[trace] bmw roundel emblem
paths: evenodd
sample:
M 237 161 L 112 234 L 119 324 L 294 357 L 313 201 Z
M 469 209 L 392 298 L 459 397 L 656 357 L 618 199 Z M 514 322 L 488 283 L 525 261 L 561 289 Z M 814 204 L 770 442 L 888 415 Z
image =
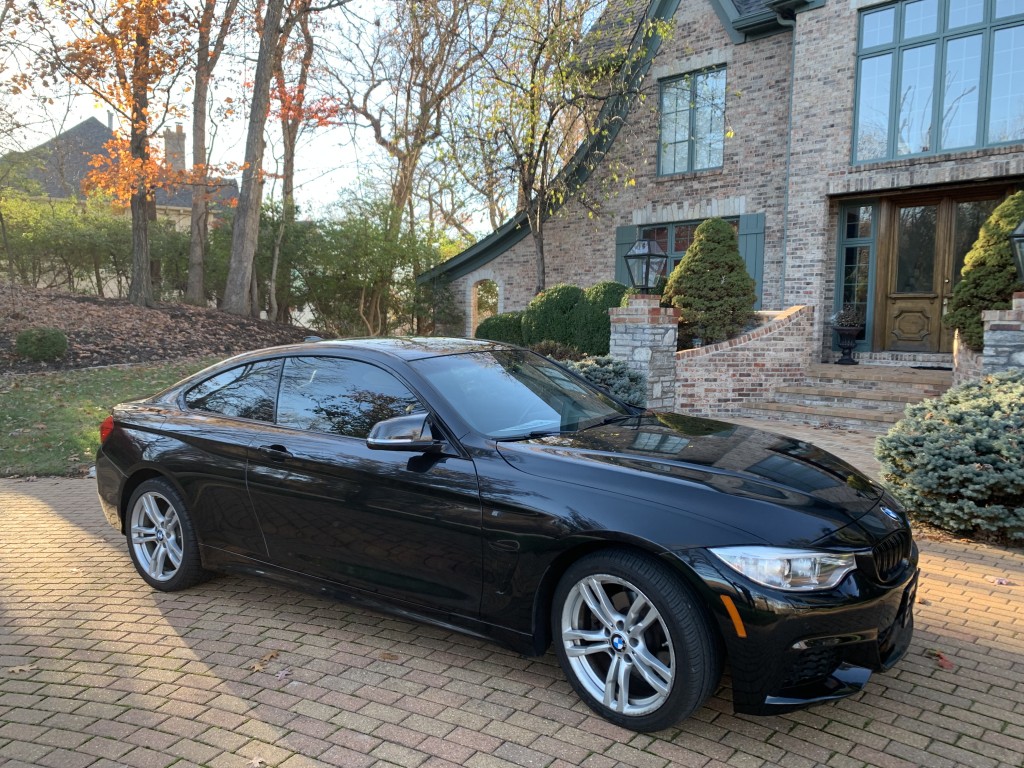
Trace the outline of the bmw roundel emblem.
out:
M 617 635 L 612 638 L 612 644 L 613 648 L 617 651 L 621 651 L 625 646 L 625 641 L 621 636 Z
M 886 506 L 881 506 L 881 511 L 887 516 L 891 519 L 897 522 L 902 522 L 900 515 L 896 512 L 890 508 Z

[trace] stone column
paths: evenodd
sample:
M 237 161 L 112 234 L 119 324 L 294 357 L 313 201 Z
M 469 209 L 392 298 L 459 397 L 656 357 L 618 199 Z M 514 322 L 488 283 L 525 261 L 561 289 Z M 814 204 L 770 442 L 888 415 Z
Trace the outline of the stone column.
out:
M 988 374 L 1012 368 L 1024 368 L 1024 291 L 1013 294 L 1013 309 L 983 311 L 984 333 L 983 372 Z
M 676 373 L 675 358 L 678 328 L 679 309 L 660 307 L 660 297 L 651 295 L 634 295 L 629 298 L 627 306 L 609 309 L 611 323 L 610 356 L 627 363 L 629 367 L 643 374 L 647 380 L 647 406 L 652 409 L 670 411 L 674 409 L 676 400 Z

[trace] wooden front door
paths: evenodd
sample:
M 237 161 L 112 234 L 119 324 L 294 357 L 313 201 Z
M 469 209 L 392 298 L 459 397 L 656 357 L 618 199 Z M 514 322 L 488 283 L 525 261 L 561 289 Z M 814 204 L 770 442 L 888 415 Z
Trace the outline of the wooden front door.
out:
M 952 351 L 952 332 L 942 324 L 942 317 L 948 310 L 948 305 L 964 264 L 964 258 L 976 239 L 981 225 L 1006 194 L 1006 187 L 1000 187 L 882 200 L 882 235 L 879 252 L 880 269 L 878 282 L 880 317 L 876 314 L 875 348 L 893 351 L 929 353 L 948 353 Z

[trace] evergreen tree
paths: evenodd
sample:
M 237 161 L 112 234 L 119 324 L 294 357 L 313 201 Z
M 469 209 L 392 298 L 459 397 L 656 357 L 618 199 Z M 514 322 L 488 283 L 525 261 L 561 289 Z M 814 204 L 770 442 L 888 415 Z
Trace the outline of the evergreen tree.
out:
M 961 281 L 955 287 L 948 312 L 942 320 L 947 326 L 959 330 L 961 339 L 971 349 L 980 352 L 984 346 L 984 332 L 981 314 L 984 310 L 1009 309 L 1012 305 L 1012 294 L 1023 288 L 1016 271 L 1008 237 L 1024 217 L 1024 191 L 1018 191 L 1000 204 L 982 226 L 977 239 L 965 258 Z
M 699 338 L 706 344 L 723 341 L 741 332 L 754 318 L 753 306 L 756 302 L 755 283 L 748 273 L 739 252 L 737 238 L 732 226 L 721 219 L 711 218 L 701 223 L 695 231 L 693 242 L 680 262 L 671 274 L 665 288 L 663 298 L 681 311 L 679 337 L 684 342 Z

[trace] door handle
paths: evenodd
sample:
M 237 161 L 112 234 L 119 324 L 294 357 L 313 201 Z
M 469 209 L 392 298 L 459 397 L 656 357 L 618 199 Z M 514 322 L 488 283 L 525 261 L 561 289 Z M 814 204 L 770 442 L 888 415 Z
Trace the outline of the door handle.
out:
M 260 454 L 273 461 L 279 462 L 283 462 L 292 457 L 292 455 L 285 446 L 277 444 L 273 445 L 267 445 L 259 446 L 257 450 Z

